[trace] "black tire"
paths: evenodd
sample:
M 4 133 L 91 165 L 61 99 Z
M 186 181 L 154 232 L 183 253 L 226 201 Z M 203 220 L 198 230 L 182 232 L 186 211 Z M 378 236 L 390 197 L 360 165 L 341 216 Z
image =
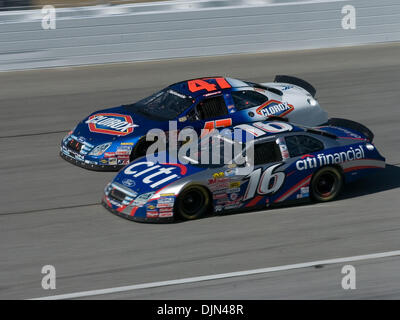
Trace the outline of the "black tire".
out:
M 146 137 L 143 137 L 137 142 L 131 153 L 130 158 L 130 162 L 138 158 L 145 156 L 147 152 L 147 149 L 156 141 L 146 141 Z
M 209 194 L 205 188 L 200 186 L 189 186 L 182 191 L 178 197 L 176 203 L 175 208 L 175 212 L 180 219 L 187 220 L 191 220 L 198 219 L 206 213 L 210 207 L 210 199 Z
M 343 177 L 341 173 L 338 168 L 332 167 L 323 167 L 314 174 L 311 181 L 310 188 L 310 193 L 312 199 L 318 202 L 325 202 L 330 201 L 336 198 L 339 194 L 342 188 L 343 184 Z

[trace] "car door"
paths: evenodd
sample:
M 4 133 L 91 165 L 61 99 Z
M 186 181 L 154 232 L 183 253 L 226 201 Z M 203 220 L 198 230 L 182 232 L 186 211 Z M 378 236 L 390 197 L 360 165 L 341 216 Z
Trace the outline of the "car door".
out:
M 271 141 L 255 143 L 252 157 L 250 154 L 250 159 L 252 159 L 253 169 L 243 180 L 243 184 L 247 183 L 243 196 L 243 201 L 248 201 L 245 206 L 265 206 L 266 202 L 265 201 L 269 202 L 269 197 L 279 191 L 285 181 L 285 173 L 280 171 L 279 168 L 282 163 L 282 155 L 279 147 L 275 140 Z M 259 203 L 263 197 L 268 197 L 264 199 L 262 204 Z
M 195 105 L 187 114 L 187 120 L 184 124 L 185 127 L 191 127 L 200 132 L 201 129 L 208 129 L 228 127 L 228 126 L 232 125 L 232 120 L 228 110 L 225 98 L 222 94 L 212 96 L 208 97 L 202 97 Z

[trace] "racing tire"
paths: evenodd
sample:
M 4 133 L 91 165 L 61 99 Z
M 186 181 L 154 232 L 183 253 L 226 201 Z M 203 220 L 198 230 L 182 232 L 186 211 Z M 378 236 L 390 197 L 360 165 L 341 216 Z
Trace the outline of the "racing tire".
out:
M 343 177 L 341 173 L 337 168 L 328 166 L 330 167 L 324 167 L 317 171 L 313 176 L 311 180 L 310 187 L 310 194 L 312 199 L 318 202 L 325 202 L 330 201 L 336 198 L 339 194 L 343 186 Z
M 192 220 L 197 219 L 203 216 L 207 212 L 210 207 L 210 199 L 209 194 L 205 188 L 200 186 L 189 186 L 182 191 L 178 197 L 176 203 L 175 207 L 175 211 L 178 217 L 184 220 Z
M 146 137 L 142 137 L 144 138 L 139 139 L 132 151 L 130 157 L 130 162 L 134 161 L 134 160 L 144 156 L 146 156 L 147 150 L 155 141 L 146 141 Z

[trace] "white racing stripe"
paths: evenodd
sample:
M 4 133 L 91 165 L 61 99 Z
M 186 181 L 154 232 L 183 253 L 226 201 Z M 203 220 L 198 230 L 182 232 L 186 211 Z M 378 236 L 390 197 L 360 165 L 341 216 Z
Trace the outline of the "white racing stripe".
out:
M 356 256 L 307 262 L 303 263 L 256 269 L 234 272 L 219 274 L 186 278 L 180 279 L 148 283 L 125 286 L 103 289 L 77 292 L 73 293 L 49 296 L 32 299 L 30 300 L 51 300 L 70 299 L 117 293 L 151 288 L 185 284 L 206 281 L 245 276 L 274 272 L 279 271 L 284 271 L 303 268 L 311 267 L 319 265 L 335 264 L 366 260 L 385 258 L 389 257 L 400 256 L 400 250 L 393 251 Z

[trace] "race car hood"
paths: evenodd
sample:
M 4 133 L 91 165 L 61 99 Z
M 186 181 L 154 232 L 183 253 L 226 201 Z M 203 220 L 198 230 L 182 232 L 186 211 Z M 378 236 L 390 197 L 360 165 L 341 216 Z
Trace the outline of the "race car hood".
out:
M 200 167 L 188 164 L 172 163 L 157 163 L 154 161 L 149 161 L 145 156 L 128 165 L 119 172 L 112 182 L 120 184 L 131 189 L 134 193 L 141 194 L 152 192 L 157 192 L 167 186 L 169 186 L 177 181 L 191 176 L 202 171 L 207 170 L 205 167 Z
M 78 137 L 83 137 L 88 142 L 95 145 L 127 137 L 131 138 L 136 136 L 139 137 L 144 136 L 150 129 L 155 128 L 166 130 L 168 125 L 168 121 L 156 121 L 138 113 L 130 112 L 125 106 L 120 106 L 94 112 L 79 123 L 73 132 L 74 135 Z

